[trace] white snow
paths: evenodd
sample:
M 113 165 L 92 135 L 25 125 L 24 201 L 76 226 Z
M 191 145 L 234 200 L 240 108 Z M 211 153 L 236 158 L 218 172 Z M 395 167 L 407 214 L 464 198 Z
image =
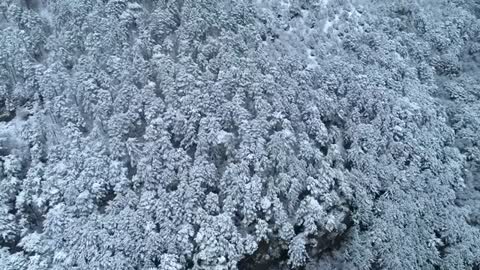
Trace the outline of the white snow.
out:
M 284 1 L 280 1 L 280 5 L 284 8 L 286 9 L 290 8 L 291 5 L 290 0 L 282 0 Z
M 313 50 L 309 48 L 307 48 L 306 53 L 307 53 L 308 63 L 306 68 L 309 69 L 314 69 L 319 66 L 317 61 L 317 57 L 314 55 L 312 55 Z
M 21 131 L 22 127 L 22 120 L 18 113 L 17 113 L 16 117 L 11 120 L 7 122 L 0 122 L 0 138 L 8 138 L 16 142 L 16 143 L 20 142 L 19 140 L 20 136 L 19 135 Z
M 0 121 L 0 141 L 6 142 L 13 145 L 18 147 L 22 147 L 29 144 L 23 140 L 21 135 L 24 131 L 24 126 L 26 122 L 26 116 L 29 115 L 34 114 L 37 108 L 35 107 L 33 108 L 18 108 L 15 113 L 15 117 L 8 122 L 4 121 Z M 3 146 L 0 144 L 0 148 Z
M 330 1 L 328 0 L 321 0 L 320 3 L 321 1 L 320 5 L 322 8 L 326 8 L 328 4 Z
M 40 7 L 39 15 L 44 18 L 48 21 L 50 25 L 53 25 L 53 16 L 50 12 L 46 7 L 42 7 L 41 9 Z
M 349 18 L 350 17 L 353 15 L 357 15 L 356 16 L 360 17 L 363 15 L 359 13 L 355 6 L 351 5 L 351 10 L 347 12 Z
M 324 25 L 323 30 L 324 33 L 327 33 L 330 27 L 331 27 L 336 23 L 339 21 L 339 16 L 340 15 L 336 14 L 333 21 L 327 20 Z
M 271 207 L 272 203 L 269 199 L 270 198 L 264 197 L 261 200 L 261 206 L 263 210 L 267 210 Z
M 307 50 L 307 56 L 310 60 L 315 61 L 316 61 L 316 57 L 312 55 L 313 50 L 309 48 Z
M 233 136 L 232 133 L 230 133 L 222 130 L 217 133 L 217 135 L 216 140 L 217 144 L 222 144 L 227 143 L 231 140 Z

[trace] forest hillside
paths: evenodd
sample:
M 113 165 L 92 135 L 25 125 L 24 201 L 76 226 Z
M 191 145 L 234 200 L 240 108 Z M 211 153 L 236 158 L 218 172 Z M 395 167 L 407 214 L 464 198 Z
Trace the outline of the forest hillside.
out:
M 427 270 L 480 269 L 480 2 L 475 0 L 36 0 L 0 0 L 0 269 L 10 270 L 83 269 L 154 270 L 354 269 L 369 270 L 423 269 Z

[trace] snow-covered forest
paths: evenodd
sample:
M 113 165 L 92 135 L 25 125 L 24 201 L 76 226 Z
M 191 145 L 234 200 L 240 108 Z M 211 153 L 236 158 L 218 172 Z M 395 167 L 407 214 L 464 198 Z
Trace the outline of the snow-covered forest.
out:
M 124 269 L 129 270 L 215 270 L 296 269 L 425 270 L 480 269 L 480 2 L 476 0 L 0 0 L 0 270 Z

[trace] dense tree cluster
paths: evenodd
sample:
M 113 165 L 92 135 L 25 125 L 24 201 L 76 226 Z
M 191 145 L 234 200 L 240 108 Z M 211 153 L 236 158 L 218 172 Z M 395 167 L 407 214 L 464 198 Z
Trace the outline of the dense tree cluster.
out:
M 467 0 L 409 0 L 387 1 L 361 0 L 241 0 L 1 0 L 0 7 L 0 269 L 53 269 L 162 269 L 170 270 L 193 269 L 480 269 L 480 4 Z

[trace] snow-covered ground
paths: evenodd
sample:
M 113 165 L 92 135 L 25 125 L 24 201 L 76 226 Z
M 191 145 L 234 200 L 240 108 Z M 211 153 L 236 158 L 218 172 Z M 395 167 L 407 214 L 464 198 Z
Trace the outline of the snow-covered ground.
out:
M 339 16 L 340 15 L 336 14 L 333 20 L 329 20 L 327 19 L 323 27 L 323 32 L 326 33 L 327 33 L 330 28 L 336 23 L 338 23 L 339 19 Z
M 302 8 L 299 14 L 293 17 L 283 15 L 290 14 L 294 4 L 289 0 L 276 1 L 270 0 L 256 0 L 258 10 L 263 14 L 267 14 L 275 10 L 282 15 L 283 25 L 278 29 L 274 29 L 288 48 L 293 41 L 301 41 L 309 39 L 313 36 L 322 35 L 329 35 L 329 38 L 335 38 L 338 31 L 336 25 L 340 24 L 343 19 L 356 19 L 353 17 L 360 17 L 361 15 L 353 4 L 346 4 L 350 6 L 335 7 L 333 3 L 329 0 L 322 0 L 307 9 Z M 306 55 L 306 69 L 311 70 L 318 67 L 318 61 L 315 49 L 316 45 L 309 44 L 302 48 L 292 47 L 291 50 L 299 50 L 301 54 Z M 334 15 L 327 15 L 333 11 Z M 263 45 L 267 45 L 266 40 Z M 311 27 L 313 23 L 315 26 Z
M 3 121 L 0 122 L 0 152 L 9 152 L 8 150 L 12 148 L 15 149 L 19 146 L 24 144 L 21 139 L 20 133 L 21 134 L 22 127 L 24 122 L 21 118 L 22 113 L 19 113 L 11 120 L 7 122 Z
M 48 21 L 51 26 L 53 22 L 53 16 L 50 12 L 46 7 L 41 7 L 39 11 L 39 15 L 44 18 Z

